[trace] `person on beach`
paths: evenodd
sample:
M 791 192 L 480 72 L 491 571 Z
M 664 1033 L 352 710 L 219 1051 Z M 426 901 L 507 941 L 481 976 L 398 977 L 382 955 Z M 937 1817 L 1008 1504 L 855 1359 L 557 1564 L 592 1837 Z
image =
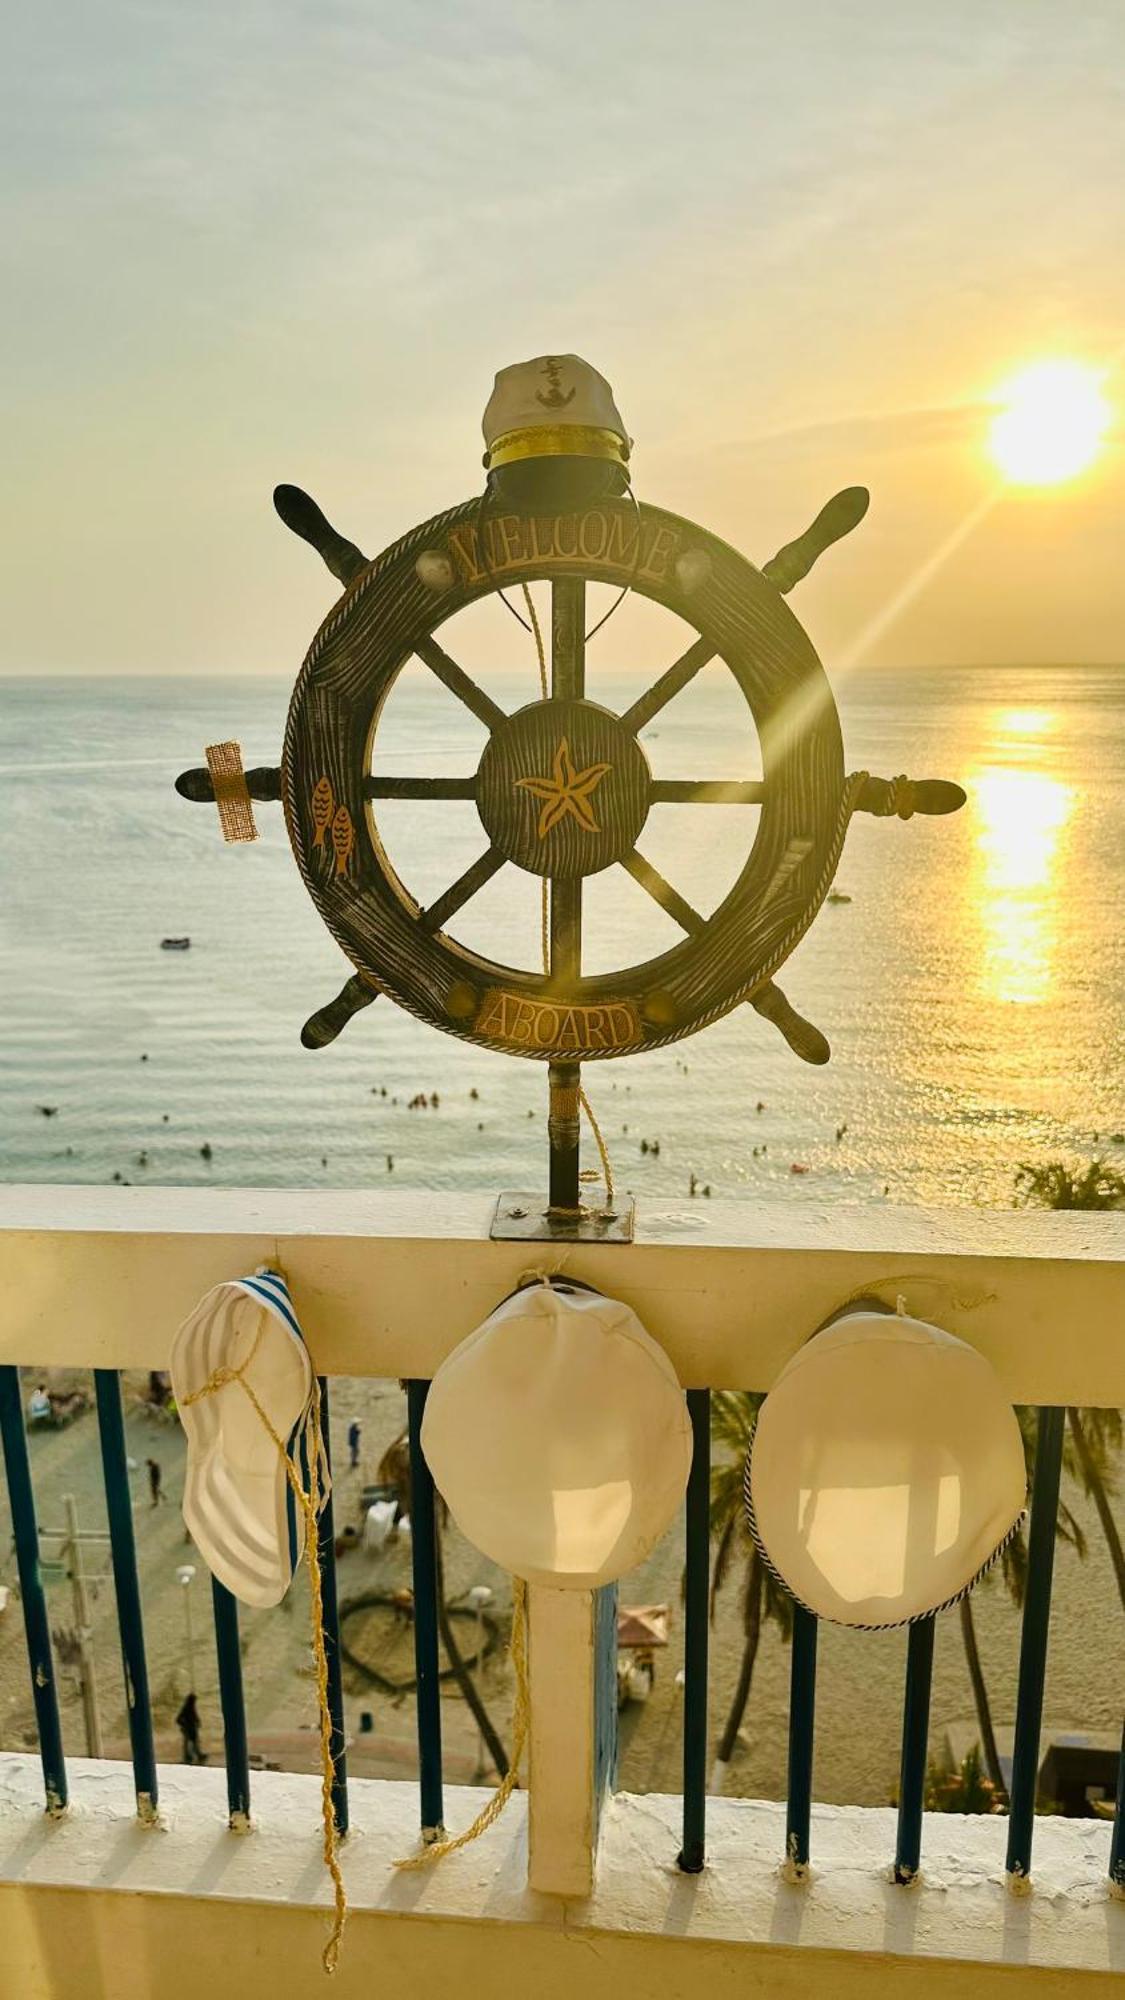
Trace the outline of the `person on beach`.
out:
M 195 1692 L 189 1692 L 175 1720 L 182 1737 L 182 1763 L 189 1765 L 204 1765 L 208 1757 L 200 1748 L 200 1721 Z
M 167 1499 L 162 1489 L 162 1469 L 159 1462 L 151 1457 L 145 1460 L 148 1472 L 152 1509 L 157 1507 Z
M 353 1419 L 349 1426 L 347 1436 L 349 1452 L 349 1470 L 357 1470 L 360 1462 L 360 1448 L 362 1432 L 362 1427 L 358 1419 Z

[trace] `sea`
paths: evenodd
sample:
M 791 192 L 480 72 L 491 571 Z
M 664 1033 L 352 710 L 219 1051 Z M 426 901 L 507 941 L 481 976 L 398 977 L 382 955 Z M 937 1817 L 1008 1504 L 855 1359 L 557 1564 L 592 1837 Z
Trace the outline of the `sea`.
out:
M 836 891 L 778 977 L 793 1003 L 830 1038 L 832 1062 L 812 1070 L 746 1005 L 700 1035 L 661 1051 L 587 1066 L 587 1084 L 620 1184 L 644 1198 L 706 1198 L 833 1205 L 1009 1206 L 1020 1165 L 1104 1155 L 1125 1165 L 1125 933 L 1120 902 L 1125 826 L 1125 671 L 1075 666 L 856 671 L 836 681 L 848 768 L 958 780 L 968 804 L 947 819 L 854 820 L 837 874 Z M 258 842 L 225 847 L 214 808 L 181 800 L 172 782 L 214 740 L 238 739 L 247 765 L 278 762 L 291 684 L 280 677 L 13 678 L 0 682 L 0 904 L 4 1023 L 0 1045 L 0 1178 L 10 1181 L 469 1189 L 533 1188 L 545 1179 L 545 1072 L 540 1064 L 479 1049 L 427 1027 L 381 997 L 326 1050 L 304 1051 L 299 1028 L 351 971 L 302 887 L 277 804 L 257 806 Z M 755 777 L 761 768 L 749 713 L 725 669 L 715 663 L 654 719 L 642 740 L 659 777 Z M 375 770 L 450 777 L 473 770 L 483 738 L 477 721 L 416 662 L 400 676 L 375 743 Z M 755 806 L 658 805 L 643 832 L 643 851 L 697 908 L 716 907 L 754 838 Z M 425 903 L 459 875 L 485 844 L 472 802 L 396 802 L 379 807 L 381 836 L 405 885 Z M 641 961 L 679 936 L 665 913 L 619 868 L 587 883 L 584 953 L 590 971 Z M 456 937 L 506 964 L 536 966 L 540 943 L 538 882 L 509 865 L 449 926 Z M 590 696 L 624 708 L 644 682 L 591 652 Z M 534 674 L 473 666 L 498 701 L 512 709 L 535 697 Z M 166 936 L 190 937 L 187 951 L 163 950 Z

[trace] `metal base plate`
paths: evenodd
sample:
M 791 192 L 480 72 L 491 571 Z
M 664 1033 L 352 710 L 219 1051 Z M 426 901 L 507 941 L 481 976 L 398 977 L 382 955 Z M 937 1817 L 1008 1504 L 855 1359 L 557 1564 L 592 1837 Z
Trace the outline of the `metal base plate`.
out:
M 635 1210 L 634 1198 L 627 1195 L 617 1196 L 612 1211 L 605 1211 L 592 1204 L 577 1215 L 550 1210 L 545 1193 L 507 1192 L 499 1196 L 490 1231 L 491 1240 L 502 1241 L 627 1244 L 633 1242 Z

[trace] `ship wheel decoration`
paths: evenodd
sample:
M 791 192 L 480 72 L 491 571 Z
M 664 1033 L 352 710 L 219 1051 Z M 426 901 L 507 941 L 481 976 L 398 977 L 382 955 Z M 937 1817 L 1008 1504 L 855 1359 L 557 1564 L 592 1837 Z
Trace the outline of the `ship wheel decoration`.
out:
M 206 766 L 176 780 L 183 796 L 217 802 L 225 838 L 254 838 L 252 800 L 281 799 L 295 858 L 318 912 L 356 969 L 339 994 L 304 1023 L 304 1045 L 320 1048 L 381 993 L 445 1032 L 552 1065 L 552 1208 L 577 1207 L 577 1065 L 679 1041 L 748 1001 L 806 1062 L 827 1061 L 827 1039 L 792 1007 L 774 979 L 829 893 L 853 812 L 900 817 L 956 811 L 966 795 L 952 782 L 846 773 L 839 720 L 828 680 L 812 645 L 784 599 L 822 553 L 863 519 L 869 495 L 857 486 L 835 496 L 804 534 L 759 569 L 700 526 L 632 498 L 628 441 L 606 382 L 577 357 L 553 356 L 502 371 L 485 419 L 487 492 L 417 527 L 372 561 L 335 531 L 309 496 L 289 485 L 274 493 L 281 520 L 316 548 L 345 590 L 312 641 L 293 693 L 280 766 L 243 771 L 237 745 L 213 745 Z M 548 695 L 507 714 L 441 643 L 441 628 L 471 602 L 539 580 L 551 584 Z M 762 778 L 654 778 L 640 739 L 645 726 L 712 661 L 722 662 L 744 696 L 760 741 Z M 373 776 L 373 755 L 385 702 L 404 666 L 419 659 L 484 726 L 488 736 L 476 770 L 452 779 L 427 775 Z M 685 628 L 683 647 L 620 714 L 586 697 L 587 585 L 640 593 L 678 616 Z M 699 913 L 645 855 L 645 826 L 653 804 L 713 811 L 730 802 L 759 806 L 753 842 L 734 884 L 710 916 Z M 423 907 L 392 866 L 380 835 L 379 804 L 385 799 L 473 800 L 482 827 L 479 851 L 438 898 Z M 611 868 L 624 868 L 685 933 L 681 942 L 642 963 L 594 976 L 582 972 L 582 881 Z M 540 973 L 487 960 L 450 935 L 452 919 L 507 862 L 549 883 L 548 961 Z M 555 1152 L 574 1153 L 574 1202 L 559 1203 Z

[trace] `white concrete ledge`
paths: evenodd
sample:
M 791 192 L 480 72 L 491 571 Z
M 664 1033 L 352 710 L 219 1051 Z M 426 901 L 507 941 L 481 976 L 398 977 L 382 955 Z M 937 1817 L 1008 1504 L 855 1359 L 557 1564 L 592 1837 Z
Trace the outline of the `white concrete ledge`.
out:
M 146 1367 L 163 1363 L 174 1331 L 208 1286 L 269 1260 L 285 1270 L 320 1370 L 337 1375 L 427 1376 L 529 1268 L 565 1268 L 628 1301 L 666 1348 L 685 1386 L 768 1388 L 789 1356 L 831 1311 L 862 1290 L 874 1290 L 961 1334 L 991 1360 L 1014 1402 L 1125 1406 L 1125 1215 L 817 1210 L 699 1202 L 642 1206 L 635 1245 L 558 1248 L 489 1242 L 490 1198 L 323 1190 L 48 1187 L 0 1189 L 0 1360 L 48 1365 Z
M 534 1992 L 537 2000 L 619 2000 L 630 1993 L 659 1992 L 664 2000 L 714 2000 L 715 1994 L 895 1994 L 908 1967 L 911 1990 L 958 1995 L 1013 1991 L 1013 1982 L 1044 1996 L 1120 1994 L 1125 1961 L 1125 1907 L 1110 1896 L 1106 1879 L 1109 1826 L 1045 1818 L 1037 1824 L 1033 1893 L 1017 1899 L 1003 1885 L 1003 1822 L 933 1815 L 925 1823 L 923 1882 L 902 1890 L 887 1879 L 895 1826 L 891 1811 L 818 1807 L 813 1814 L 813 1881 L 796 1888 L 779 1879 L 785 1808 L 733 1799 L 709 1803 L 709 1868 L 696 1878 L 677 1871 L 678 1800 L 620 1795 L 606 1813 L 596 1893 L 581 1902 L 548 1898 L 526 1889 L 526 1801 L 519 1795 L 488 1835 L 425 1872 L 403 1874 L 393 1866 L 417 1841 L 417 1792 L 412 1785 L 357 1781 L 350 1787 L 354 1830 L 344 1852 L 351 1915 L 333 1991 L 347 2000 L 393 1989 Z M 59 1823 L 45 1819 L 36 1759 L 0 1757 L 0 1991 L 16 2000 L 247 2000 L 315 1991 L 329 1894 L 320 1853 L 317 1779 L 286 1774 L 254 1776 L 255 1832 L 243 1837 L 227 1832 L 222 1772 L 161 1770 L 162 1830 L 144 1831 L 135 1822 L 128 1766 L 71 1762 L 72 1808 Z M 464 1825 L 484 1795 L 457 1788 L 447 1794 L 447 1818 Z

